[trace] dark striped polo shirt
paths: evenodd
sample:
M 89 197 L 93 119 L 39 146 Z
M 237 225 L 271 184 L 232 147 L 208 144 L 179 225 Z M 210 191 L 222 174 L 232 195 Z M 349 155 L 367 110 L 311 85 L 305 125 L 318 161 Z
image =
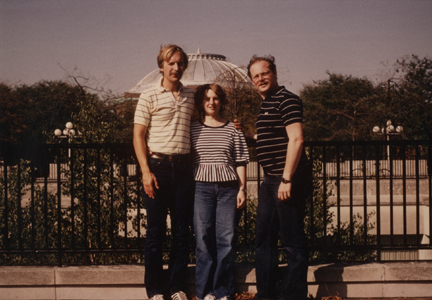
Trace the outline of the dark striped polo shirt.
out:
M 279 86 L 263 100 L 257 120 L 257 139 L 256 148 L 258 160 L 266 175 L 278 176 L 282 177 L 286 159 L 287 146 L 289 141 L 286 130 L 286 126 L 299 122 L 303 123 L 303 107 L 301 99 L 296 95 L 285 89 L 285 86 Z M 306 158 L 303 149 L 302 160 Z

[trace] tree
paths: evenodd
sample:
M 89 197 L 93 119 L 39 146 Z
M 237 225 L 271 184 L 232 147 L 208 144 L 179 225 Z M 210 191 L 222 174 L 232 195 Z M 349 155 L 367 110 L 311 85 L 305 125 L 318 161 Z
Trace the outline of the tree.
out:
M 18 103 L 16 97 L 12 88 L 6 84 L 0 83 L 0 141 L 12 143 L 17 142 L 26 130 L 26 114 L 25 114 L 27 107 L 22 103 Z
M 238 119 L 242 126 L 245 133 L 256 133 L 256 120 L 261 104 L 261 98 L 251 86 L 245 86 L 236 89 L 235 92 L 228 93 L 229 105 L 229 115 L 231 119 Z
M 12 87 L 2 84 L 0 87 L 0 109 L 1 113 L 0 122 L 0 155 L 7 165 L 13 165 L 18 163 L 18 157 L 26 159 L 32 159 L 40 154 L 38 149 L 40 149 L 42 144 L 53 139 L 53 131 L 57 128 L 64 128 L 66 122 L 71 120 L 71 116 L 73 112 L 78 110 L 76 103 L 78 100 L 77 95 L 78 89 L 64 82 L 56 81 L 42 81 L 31 86 L 23 85 L 16 87 Z M 19 145 L 26 145 L 26 147 L 19 147 Z
M 398 117 L 400 123 L 404 128 L 405 133 L 409 138 L 422 139 L 430 139 L 432 135 L 432 59 L 426 57 L 420 58 L 416 55 L 406 56 L 396 61 L 395 68 L 396 76 L 395 80 L 398 84 L 394 84 L 395 96 L 391 104 L 395 115 Z
M 90 79 L 70 75 L 70 83 L 62 81 L 42 81 L 31 86 L 23 85 L 14 88 L 0 82 L 0 141 L 13 144 L 21 144 L 36 141 L 42 143 L 52 141 L 53 131 L 57 128 L 63 129 L 66 122 L 70 121 L 78 126 L 82 123 L 86 123 L 87 128 L 80 128 L 85 135 L 84 129 L 90 133 L 84 136 L 94 141 L 95 135 L 89 136 L 97 129 L 105 130 L 106 134 L 103 140 L 108 141 L 131 140 L 134 105 L 130 101 L 99 88 L 92 88 L 88 86 Z M 96 114 L 89 112 L 97 110 Z M 98 138 L 103 138 L 99 134 Z
M 384 127 L 388 119 L 404 128 L 402 138 L 415 139 L 430 139 L 432 132 L 432 80 L 432 61 L 429 57 L 420 58 L 415 55 L 402 57 L 394 64 L 392 72 L 376 84 L 365 78 L 357 78 L 350 75 L 344 75 L 327 72 L 328 79 L 318 80 L 304 87 L 300 94 L 304 102 L 305 120 L 304 126 L 306 140 L 367 140 L 380 138 L 372 134 L 371 130 L 376 125 Z
M 305 86 L 299 94 L 304 103 L 304 115 L 305 121 L 304 126 L 305 136 L 307 140 L 350 140 L 367 139 L 370 135 L 372 113 L 379 104 L 381 100 L 380 95 L 380 90 L 375 87 L 372 82 L 365 78 L 360 78 L 327 72 L 329 79 L 314 81 L 314 83 Z
M 71 83 L 61 82 L 41 82 L 32 86 L 9 87 L 1 84 L 2 106 L 7 107 L 2 116 L 1 125 L 8 130 L 2 142 L 10 144 L 2 148 L 0 153 L 12 168 L 8 178 L 9 185 L 15 193 L 10 195 L 7 204 L 3 195 L 5 178 L 0 177 L 0 207 L 8 207 L 7 220 L 1 222 L 0 227 L 3 236 L 5 223 L 9 226 L 12 237 L 21 236 L 12 242 L 21 240 L 23 248 L 58 248 L 58 227 L 63 231 L 61 243 L 62 248 L 107 248 L 140 241 L 122 237 L 126 222 L 131 221 L 135 227 L 140 227 L 145 219 L 140 215 L 133 216 L 125 214 L 130 208 L 143 206 L 137 202 L 138 188 L 136 182 L 126 180 L 125 165 L 133 160 L 133 148 L 93 146 L 88 143 L 105 143 L 132 140 L 132 126 L 134 105 L 107 92 L 92 88 L 85 77 L 70 76 Z M 18 197 L 28 191 L 35 174 L 32 168 L 38 167 L 42 155 L 22 154 L 22 149 L 34 148 L 31 144 L 51 142 L 46 148 L 51 149 L 49 161 L 57 163 L 67 163 L 67 167 L 61 169 L 66 181 L 61 184 L 62 195 L 71 196 L 71 205 L 58 213 L 57 195 L 46 190 L 44 186 L 35 185 L 34 201 L 22 206 L 17 205 Z M 84 253 L 67 257 L 67 263 L 94 263 L 133 262 L 135 257 L 128 255 L 91 254 Z M 53 134 L 54 128 L 62 128 L 68 120 L 73 122 L 80 135 L 68 141 L 72 144 L 78 144 L 69 149 L 64 140 L 57 140 Z M 17 257 L 12 255 L 4 259 L 9 263 L 25 263 L 33 260 L 37 256 Z M 38 262 L 42 264 L 51 264 L 57 261 L 56 255 L 38 256 Z M 8 126 L 11 119 L 18 120 L 14 126 Z M 8 160 L 8 155 L 16 156 L 16 160 Z M 42 224 L 39 220 L 46 220 L 46 225 Z M 0 243 L 13 240 L 2 239 Z M 16 223 L 17 215 L 21 221 Z M 126 235 L 133 229 L 128 228 Z M 18 160 L 22 156 L 26 160 Z
M 229 70 L 220 74 L 215 83 L 223 86 L 228 98 L 228 104 L 225 108 L 223 114 L 230 120 L 238 119 L 241 124 L 245 133 L 256 133 L 256 120 L 261 104 L 261 99 L 260 97 L 253 87 L 251 82 L 240 76 L 242 73 L 237 70 Z
M 24 143 L 29 140 L 34 140 L 42 142 L 46 142 L 56 128 L 63 128 L 65 123 L 70 120 L 71 114 L 78 109 L 76 105 L 79 95 L 77 87 L 72 86 L 67 83 L 59 81 L 42 81 L 31 86 L 24 85 L 12 88 L 10 87 L 1 89 L 1 106 L 5 108 L 2 112 L 2 117 L 0 123 L 2 133 L 1 137 L 2 141 L 6 141 L 17 144 Z
M 124 98 L 114 94 L 109 90 L 107 91 L 102 87 L 97 86 L 93 79 L 77 75 L 70 74 L 68 78 L 76 89 L 77 101 L 75 105 L 78 109 L 71 114 L 71 119 L 76 125 L 78 130 L 82 133 L 81 142 L 128 142 L 132 140 L 133 123 L 133 119 L 135 108 L 135 103 Z
M 31 86 L 24 85 L 16 87 L 11 87 L 0 83 L 0 155 L 5 161 L 7 165 L 13 165 L 18 163 L 18 157 L 30 159 L 38 155 L 37 150 L 42 144 L 56 140 L 53 133 L 56 128 L 64 128 L 66 122 L 72 122 L 76 130 L 81 133 L 78 139 L 74 139 L 75 142 L 119 142 L 132 140 L 133 114 L 135 107 L 132 102 L 114 95 L 110 91 L 106 92 L 101 89 L 94 89 L 88 86 L 89 80 L 82 77 L 70 76 L 71 83 L 59 81 L 42 81 Z M 25 145 L 28 147 L 18 147 L 18 145 Z
M 56 163 L 61 163 L 61 173 L 66 177 L 61 186 L 61 195 L 72 198 L 69 206 L 60 210 L 58 206 L 58 195 L 49 191 L 45 185 L 35 185 L 31 200 L 21 199 L 29 191 L 35 176 L 34 167 L 41 158 L 33 156 L 30 160 L 18 160 L 6 179 L 0 175 L 0 207 L 8 210 L 0 209 L 0 247 L 10 247 L 16 249 L 75 249 L 99 249 L 128 247 L 137 248 L 138 239 L 125 238 L 133 228 L 127 227 L 126 222 L 132 222 L 134 229 L 141 227 L 145 219 L 139 211 L 134 215 L 126 212 L 133 208 L 143 207 L 142 203 L 138 201 L 139 187 L 135 181 L 127 180 L 125 166 L 133 161 L 133 147 L 126 148 L 121 144 L 111 145 L 100 145 L 106 142 L 117 141 L 132 120 L 122 117 L 130 113 L 128 109 L 118 109 L 117 105 L 122 105 L 111 99 L 102 102 L 97 95 L 86 92 L 85 87 L 77 86 L 74 91 L 77 100 L 75 104 L 76 109 L 70 115 L 70 119 L 83 134 L 78 138 L 69 140 L 72 145 L 64 144 L 65 140 L 53 139 L 51 130 L 51 144 L 45 146 L 45 150 L 50 149 L 50 161 Z M 64 257 L 63 262 L 70 264 L 115 263 L 136 262 L 137 257 L 130 255 L 120 255 L 113 253 L 80 253 Z M 7 255 L 1 258 L 6 264 L 24 264 L 32 262 L 38 264 L 55 264 L 58 258 L 55 254 L 39 255 L 31 253 L 27 256 Z M 9 198 L 3 192 L 7 181 L 9 189 Z M 16 149 L 28 148 L 17 145 Z M 58 241 L 59 230 L 63 233 Z

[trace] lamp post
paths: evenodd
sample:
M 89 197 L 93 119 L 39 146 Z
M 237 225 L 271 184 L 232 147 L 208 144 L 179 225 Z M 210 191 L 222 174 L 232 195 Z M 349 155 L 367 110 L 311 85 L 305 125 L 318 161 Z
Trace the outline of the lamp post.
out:
M 388 142 L 390 139 L 390 135 L 401 135 L 403 132 L 403 127 L 401 126 L 397 126 L 396 128 L 392 125 L 392 121 L 390 120 L 388 120 L 385 127 L 381 128 L 378 126 L 374 126 L 372 130 L 374 134 L 380 134 L 385 135 L 385 138 Z M 390 156 L 390 148 L 388 144 L 387 145 L 387 158 L 391 157 Z
M 63 129 L 63 131 L 59 129 L 56 129 L 54 132 L 55 136 L 59 138 L 70 138 L 76 135 L 76 131 L 73 128 L 73 123 L 71 122 L 67 122 L 65 125 L 65 129 Z
M 65 125 L 65 129 L 61 130 L 62 129 L 56 129 L 54 130 L 54 134 L 57 138 L 62 139 L 67 139 L 68 141 L 69 142 L 71 138 L 75 136 L 77 132 L 73 128 L 73 123 L 71 122 L 67 122 Z M 68 152 L 69 157 L 71 157 L 71 150 L 69 147 Z

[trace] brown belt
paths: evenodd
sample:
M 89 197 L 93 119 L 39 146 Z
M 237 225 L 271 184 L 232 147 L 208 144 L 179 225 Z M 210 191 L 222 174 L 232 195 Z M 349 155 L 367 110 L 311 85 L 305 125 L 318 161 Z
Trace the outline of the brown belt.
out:
M 158 153 L 153 153 L 149 156 L 152 158 L 156 159 L 160 159 L 164 161 L 165 162 L 180 162 L 188 157 L 188 154 L 178 155 L 169 155 Z

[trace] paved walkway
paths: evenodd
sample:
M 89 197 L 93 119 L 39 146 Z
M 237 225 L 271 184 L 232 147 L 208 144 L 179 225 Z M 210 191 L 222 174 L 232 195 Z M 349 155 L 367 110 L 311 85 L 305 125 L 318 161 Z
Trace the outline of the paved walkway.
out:
M 139 300 L 146 299 L 146 290 L 143 282 L 145 270 L 144 265 L 114 265 L 112 266 L 75 266 L 63 267 L 9 266 L 0 266 L 0 300 L 85 300 Z M 400 262 L 397 263 L 331 264 L 310 266 L 308 272 L 309 293 L 316 299 L 331 300 L 351 299 L 355 300 L 372 299 L 407 299 L 432 300 L 432 262 Z M 236 273 L 236 289 L 241 292 L 256 293 L 256 284 L 255 269 L 251 266 L 237 266 Z M 188 285 L 187 293 L 192 296 L 195 291 L 195 266 L 190 264 L 186 280 Z M 251 298 L 241 297 L 235 300 L 247 300 Z M 283 265 L 280 271 L 284 271 Z

